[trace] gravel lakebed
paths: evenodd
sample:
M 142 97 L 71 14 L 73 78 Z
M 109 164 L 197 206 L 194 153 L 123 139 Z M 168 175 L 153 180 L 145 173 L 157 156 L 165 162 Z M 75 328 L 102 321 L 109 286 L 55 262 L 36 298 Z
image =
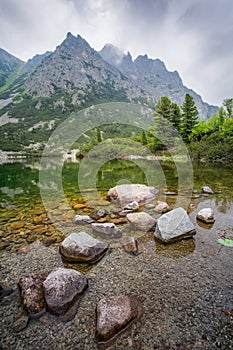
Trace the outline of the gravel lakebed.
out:
M 50 271 L 54 268 L 64 266 L 56 246 L 45 247 L 40 241 L 34 241 L 32 250 L 22 254 L 2 252 L 1 265 L 1 280 L 5 280 L 15 291 L 9 296 L 4 297 L 0 307 L 1 349 L 96 349 L 107 347 L 96 343 L 95 337 L 95 311 L 96 303 L 102 298 L 122 293 L 129 293 L 137 296 L 141 302 L 143 309 L 142 317 L 116 338 L 107 348 L 112 349 L 184 349 L 233 349 L 232 324 L 232 307 L 233 303 L 232 286 L 233 277 L 232 262 L 233 252 L 232 248 L 222 247 L 216 243 L 217 234 L 213 232 L 207 232 L 197 225 L 197 233 L 194 239 L 183 241 L 166 246 L 156 243 L 153 237 L 153 233 L 148 233 L 139 239 L 143 252 L 137 256 L 127 254 L 121 247 L 116 245 L 105 257 L 86 273 L 90 286 L 82 298 L 76 315 L 72 321 L 65 322 L 47 313 L 38 319 L 30 319 L 28 326 L 20 332 L 16 332 L 14 326 L 16 320 L 22 312 L 19 295 L 16 284 L 21 276 L 44 270 Z M 74 268 L 79 269 L 79 264 L 72 264 Z

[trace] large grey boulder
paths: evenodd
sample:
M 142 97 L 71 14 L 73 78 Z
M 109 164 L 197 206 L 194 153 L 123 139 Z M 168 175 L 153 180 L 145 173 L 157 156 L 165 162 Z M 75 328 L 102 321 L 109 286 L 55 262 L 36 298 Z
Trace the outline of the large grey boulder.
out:
M 135 297 L 128 295 L 117 295 L 109 298 L 101 299 L 97 305 L 96 310 L 96 339 L 100 342 L 108 341 L 109 340 L 133 321 L 137 319 L 140 315 L 140 306 L 138 301 Z
M 59 268 L 52 271 L 47 277 L 43 283 L 44 289 L 44 294 L 47 306 L 49 311 L 54 314 L 58 316 L 62 316 L 66 314 L 71 307 L 78 301 L 88 285 L 88 282 L 85 276 L 76 270 L 63 268 Z
M 214 212 L 212 208 L 204 208 L 200 210 L 197 214 L 197 219 L 203 222 L 208 224 L 209 223 L 214 223 L 215 219 L 214 216 Z
M 48 272 L 40 272 L 42 273 L 38 273 L 31 275 L 25 276 L 21 278 L 20 279 L 18 283 L 18 288 L 19 288 L 22 305 L 23 307 L 26 311 L 29 316 L 34 317 L 39 315 L 43 312 L 44 312 L 46 308 L 46 304 L 44 298 L 44 292 L 43 283 L 46 278 L 47 278 L 48 274 Z
M 112 201 L 113 203 L 117 203 L 118 204 L 123 208 L 128 204 L 135 201 L 140 205 L 144 204 L 152 200 L 156 197 L 158 190 L 153 187 L 149 187 L 145 185 L 141 184 L 121 184 L 123 185 L 118 185 L 108 191 L 108 199 Z
M 122 236 L 122 232 L 115 224 L 111 223 L 93 223 L 92 225 L 92 229 L 94 233 L 103 237 L 104 238 L 108 239 L 113 238 L 118 238 Z
M 156 228 L 154 234 L 155 238 L 165 243 L 170 243 L 182 239 L 192 237 L 196 233 L 195 228 L 190 219 L 186 211 L 182 208 L 177 208 L 167 213 L 162 215 L 157 221 Z
M 88 234 L 84 232 L 80 232 L 76 233 L 72 233 L 67 237 L 63 241 L 60 246 L 60 252 L 63 257 L 68 261 L 93 263 L 101 259 L 107 251 L 109 246 L 107 243 L 99 241 Z
M 143 231 L 148 231 L 154 228 L 156 224 L 156 219 L 155 219 L 147 213 L 145 212 L 140 212 L 136 213 L 132 213 L 128 214 L 127 215 L 126 217 L 133 227 L 135 229 L 137 229 Z

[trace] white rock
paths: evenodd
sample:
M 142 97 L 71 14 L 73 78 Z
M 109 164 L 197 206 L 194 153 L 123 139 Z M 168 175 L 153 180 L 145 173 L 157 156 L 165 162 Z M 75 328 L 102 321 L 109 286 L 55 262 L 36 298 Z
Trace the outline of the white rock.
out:
M 196 233 L 195 228 L 190 219 L 186 211 L 182 208 L 177 208 L 167 213 L 162 215 L 157 221 L 156 228 L 154 234 L 155 238 L 165 243 L 168 243 L 182 239 L 192 237 Z
M 205 223 L 214 223 L 215 219 L 214 216 L 214 212 L 212 208 L 204 208 L 200 210 L 197 215 L 197 219 Z

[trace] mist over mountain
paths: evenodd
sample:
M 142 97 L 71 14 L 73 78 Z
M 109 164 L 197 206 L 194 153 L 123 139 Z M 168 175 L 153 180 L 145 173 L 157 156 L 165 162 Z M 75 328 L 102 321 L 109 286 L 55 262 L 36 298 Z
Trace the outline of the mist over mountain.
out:
M 153 107 L 161 96 L 167 96 L 174 102 L 181 105 L 187 92 L 192 95 L 199 111 L 199 119 L 208 119 L 218 108 L 204 103 L 198 94 L 184 86 L 178 72 L 169 72 L 163 62 L 158 59 L 149 59 L 147 55 L 138 56 L 134 61 L 130 53 L 125 54 L 119 49 L 108 43 L 99 53 L 93 49 L 79 34 L 76 38 L 69 32 L 63 42 L 52 52 L 47 52 L 41 55 L 37 55 L 25 63 L 0 48 L 0 150 L 21 150 L 26 148 L 41 149 L 52 131 L 72 113 L 93 104 L 114 101 L 134 102 Z
M 185 94 L 188 93 L 192 96 L 199 111 L 200 119 L 206 119 L 211 117 L 216 110 L 216 106 L 212 106 L 203 102 L 201 96 L 191 89 L 185 87 L 177 71 L 171 72 L 167 70 L 165 64 L 159 59 L 152 60 L 146 55 L 140 55 L 133 61 L 131 54 L 128 52 L 126 56 L 120 49 L 110 44 L 106 44 L 100 52 L 101 56 L 108 62 L 120 70 L 128 79 L 142 88 L 157 101 L 162 96 L 168 96 L 171 100 L 179 105 L 181 105 L 184 99 Z

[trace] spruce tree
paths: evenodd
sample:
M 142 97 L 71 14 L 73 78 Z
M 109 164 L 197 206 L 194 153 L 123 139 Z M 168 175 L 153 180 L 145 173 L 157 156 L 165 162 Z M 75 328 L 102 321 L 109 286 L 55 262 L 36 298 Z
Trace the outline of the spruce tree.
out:
M 157 114 L 169 120 L 170 120 L 171 116 L 171 100 L 166 96 L 162 96 L 158 101 L 157 106 L 156 104 L 156 109 L 155 109 Z
M 103 140 L 102 139 L 101 132 L 99 127 L 97 127 L 96 131 L 98 144 L 99 143 Z
M 197 124 L 198 118 L 198 111 L 192 96 L 191 95 L 187 93 L 185 97 L 184 101 L 181 107 L 182 111 L 181 134 L 183 139 L 185 143 L 189 143 L 191 140 L 192 130 L 195 126 Z
M 147 145 L 148 142 L 145 130 L 142 130 L 141 139 L 141 141 L 143 145 Z
M 171 106 L 171 115 L 170 120 L 172 124 L 176 129 L 179 133 L 180 130 L 181 118 L 181 112 L 179 107 L 176 103 L 172 103 Z

